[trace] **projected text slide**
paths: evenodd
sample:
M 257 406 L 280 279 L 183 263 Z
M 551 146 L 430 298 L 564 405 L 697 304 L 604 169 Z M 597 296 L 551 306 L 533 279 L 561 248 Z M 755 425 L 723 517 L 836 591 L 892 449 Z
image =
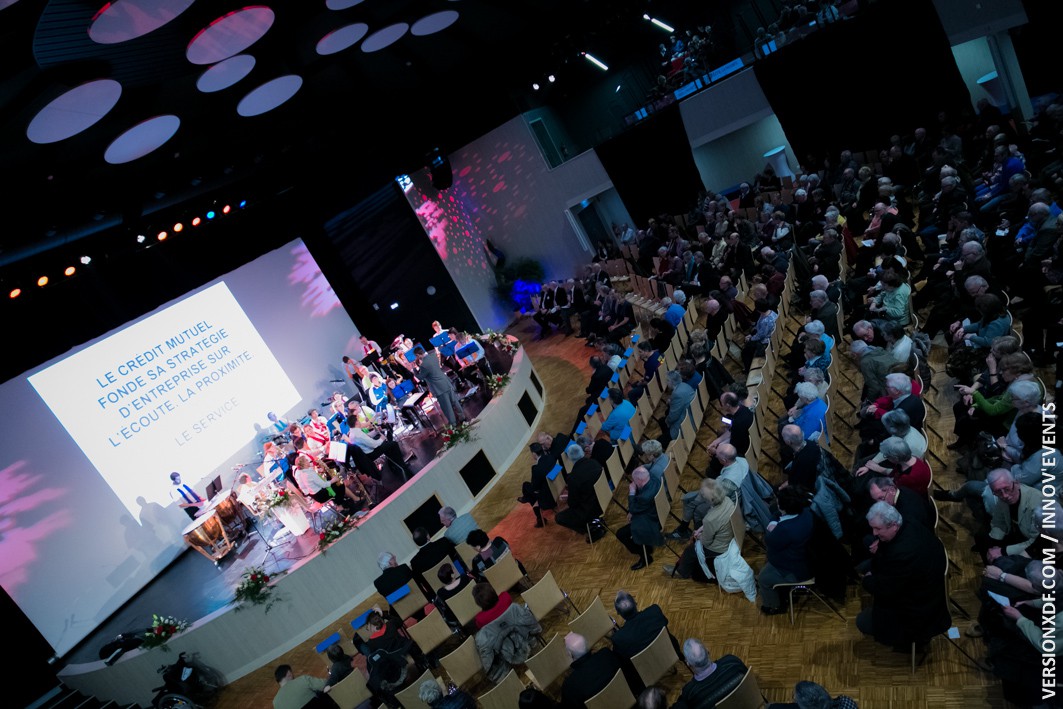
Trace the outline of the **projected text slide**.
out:
M 178 470 L 188 484 L 218 473 L 214 469 L 255 437 L 255 422 L 263 420 L 266 411 L 286 411 L 301 400 L 296 389 L 224 282 L 191 296 L 29 377 L 31 384 L 125 506 L 136 516 L 138 495 L 168 505 L 168 473 Z

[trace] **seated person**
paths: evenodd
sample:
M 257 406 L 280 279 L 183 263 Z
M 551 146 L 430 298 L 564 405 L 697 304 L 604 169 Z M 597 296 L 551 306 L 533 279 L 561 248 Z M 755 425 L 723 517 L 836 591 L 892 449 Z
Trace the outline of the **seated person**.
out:
M 437 679 L 433 678 L 424 681 L 419 688 L 418 699 L 431 709 L 476 709 L 477 705 L 476 700 L 468 693 L 452 686 L 449 692 L 445 694 Z
M 648 340 L 642 340 L 637 344 L 636 353 L 643 366 L 643 375 L 638 380 L 634 380 L 629 383 L 628 397 L 630 401 L 637 402 L 645 391 L 648 384 L 656 375 L 664 359 L 660 351 Z
M 769 524 L 764 538 L 767 560 L 758 577 L 758 584 L 762 600 L 761 612 L 768 616 L 785 612 L 781 595 L 774 587 L 778 584 L 805 580 L 811 576 L 807 548 L 813 532 L 813 516 L 809 509 L 810 499 L 803 489 L 796 487 L 785 487 L 778 492 L 779 520 Z
M 586 456 L 582 447 L 573 441 L 564 452 L 572 463 L 571 471 L 568 476 L 568 508 L 557 513 L 555 518 L 558 524 L 569 528 L 582 535 L 586 533 L 587 524 L 592 524 L 591 537 L 594 542 L 606 533 L 600 523 L 593 524 L 602 513 L 594 487 L 603 472 L 603 467 L 598 461 Z
M 641 569 L 653 561 L 652 548 L 662 546 L 665 542 L 660 528 L 654 499 L 663 482 L 653 480 L 644 466 L 638 466 L 631 473 L 632 481 L 629 488 L 628 518 L 630 522 L 616 531 L 616 537 L 631 553 L 637 556 L 637 560 L 631 567 L 632 571 Z
M 694 540 L 683 553 L 676 566 L 666 565 L 664 569 L 666 574 L 675 575 L 685 579 L 690 578 L 704 582 L 710 580 L 700 562 L 695 545 L 700 543 L 706 565 L 711 570 L 714 559 L 725 552 L 734 536 L 730 520 L 736 504 L 726 496 L 723 486 L 710 477 L 702 480 L 699 495 L 706 501 L 707 507 L 699 528 L 694 531 Z
M 433 604 L 440 608 L 448 622 L 454 627 L 458 627 L 458 621 L 448 607 L 446 602 L 460 592 L 473 581 L 470 575 L 464 574 L 459 574 L 451 564 L 443 564 L 437 573 L 438 583 L 438 589 L 433 600 Z
M 925 499 L 929 494 L 928 490 L 931 482 L 931 471 L 927 463 L 913 455 L 907 443 L 901 438 L 891 437 L 880 443 L 880 452 L 884 459 L 883 463 L 889 477 L 895 481 L 898 486 L 910 489 Z
M 610 683 L 618 671 L 622 670 L 622 659 L 612 648 L 605 648 L 591 653 L 586 638 L 579 634 L 570 632 L 565 637 L 565 646 L 571 659 L 571 671 L 562 684 L 561 690 L 562 706 L 576 709 L 584 707 L 586 701 L 600 692 Z
M 825 688 L 820 685 L 810 681 L 801 681 L 795 685 L 792 703 L 772 703 L 768 705 L 768 709 L 858 709 L 857 703 L 848 696 L 842 695 L 832 698 Z
M 531 506 L 536 519 L 535 528 L 541 528 L 545 524 L 542 511 L 555 509 L 557 505 L 549 485 L 548 476 L 557 463 L 556 458 L 537 441 L 529 446 L 533 461 L 530 480 L 524 482 L 522 486 L 522 494 L 517 501 Z
M 456 511 L 451 507 L 447 506 L 440 509 L 438 515 L 442 524 L 446 529 L 443 536 L 456 545 L 465 542 L 469 533 L 479 529 L 477 524 L 470 514 L 457 515 Z
M 455 546 L 452 542 L 444 537 L 433 542 L 428 532 L 424 527 L 417 527 L 413 533 L 413 540 L 419 549 L 411 560 L 410 566 L 414 573 L 419 575 L 435 566 L 448 557 L 457 562 Z M 429 585 L 434 585 L 434 579 L 426 579 Z
M 964 319 L 959 326 L 952 329 L 952 341 L 957 344 L 963 343 L 968 346 L 983 350 L 988 349 L 996 337 L 1009 334 L 1012 326 L 1012 320 L 1003 303 L 997 295 L 990 293 L 975 297 L 975 305 L 980 316 L 978 320 Z
M 295 677 L 291 667 L 287 664 L 276 667 L 274 674 L 275 680 L 279 685 L 279 689 L 273 700 L 273 709 L 325 709 L 329 707 L 336 707 L 335 702 L 322 693 L 328 693 L 331 687 L 322 679 L 306 675 Z
M 366 629 L 369 634 L 365 646 L 368 677 L 367 684 L 371 690 L 392 693 L 405 685 L 407 680 L 415 670 L 415 655 L 423 657 L 413 641 L 401 632 L 402 623 L 394 619 L 386 619 L 378 607 L 374 607 L 367 617 Z
M 510 549 L 508 543 L 501 536 L 496 536 L 492 541 L 487 534 L 481 530 L 477 529 L 469 533 L 465 542 L 474 549 L 477 553 L 470 561 L 473 567 L 471 571 L 475 575 L 479 577 Z M 518 565 L 524 573 L 523 565 L 518 561 Z
M 732 655 L 725 655 L 713 663 L 706 647 L 697 639 L 687 639 L 683 644 L 683 657 L 685 663 L 693 674 L 693 678 L 683 686 L 678 701 L 672 705 L 672 709 L 711 709 L 739 685 L 747 672 L 747 668 L 741 660 Z
M 475 642 L 482 664 L 490 681 L 498 682 L 515 666 L 524 663 L 530 654 L 532 636 L 541 634 L 542 629 L 531 612 L 524 604 L 514 604 L 508 591 L 498 595 L 488 583 L 478 583 L 473 590 L 473 598 L 482 611 L 475 616 L 475 624 L 478 631 L 475 636 Z
M 338 642 L 329 647 L 326 652 L 326 656 L 330 662 L 327 681 L 327 685 L 334 686 L 344 679 L 354 671 L 353 658 L 345 653 L 340 643 Z
M 815 482 L 819 472 L 819 467 L 822 453 L 820 446 L 813 442 L 808 441 L 800 427 L 790 424 L 783 427 L 780 436 L 781 442 L 787 455 L 783 455 L 784 467 L 783 471 L 788 478 L 780 484 L 780 489 L 799 486 L 806 490 L 815 490 Z
M 787 423 L 797 425 L 802 432 L 803 437 L 807 440 L 818 440 L 818 435 L 826 435 L 826 423 L 827 405 L 825 401 L 819 397 L 819 390 L 815 385 L 808 382 L 800 382 L 794 387 L 797 398 L 795 405 L 787 412 L 787 416 L 780 423 L 784 425 Z
M 322 463 L 312 460 L 307 454 L 298 454 L 295 463 L 295 478 L 301 490 L 316 501 L 323 504 L 332 500 L 342 507 L 344 514 L 353 515 L 365 505 L 365 500 L 348 498 L 346 489 L 341 481 L 326 467 Z
M 602 425 L 601 430 L 608 434 L 612 443 L 617 443 L 624 430 L 636 412 L 634 404 L 624 398 L 623 392 L 616 388 L 610 388 L 608 392 L 610 400 L 614 407 Z
M 386 551 L 379 554 L 377 563 L 382 573 L 374 581 L 375 589 L 385 598 L 415 579 L 412 569 L 406 564 L 398 564 L 395 555 Z
M 624 620 L 624 624 L 613 632 L 611 639 L 614 650 L 624 658 L 632 658 L 651 644 L 668 624 L 668 620 L 659 606 L 654 604 L 640 611 L 634 598 L 627 591 L 619 590 L 614 601 L 614 607 L 619 616 Z M 678 654 L 680 650 L 678 642 L 669 632 L 669 637 Z
M 375 436 L 369 432 L 373 430 L 368 421 L 358 416 L 349 416 L 348 423 L 350 429 L 344 440 L 348 445 L 348 461 L 353 463 L 361 473 L 376 480 L 381 480 L 381 473 L 373 461 L 381 456 L 385 456 L 393 467 L 397 469 L 407 480 L 412 474 L 405 462 L 405 457 L 399 444 L 379 434 Z

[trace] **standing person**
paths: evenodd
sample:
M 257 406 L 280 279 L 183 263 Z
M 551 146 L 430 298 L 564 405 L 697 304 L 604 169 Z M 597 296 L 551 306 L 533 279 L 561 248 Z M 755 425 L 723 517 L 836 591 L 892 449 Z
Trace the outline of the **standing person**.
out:
M 172 487 L 169 492 L 170 499 L 178 504 L 191 519 L 195 519 L 203 500 L 189 485 L 182 484 L 180 474 L 176 472 L 173 472 L 169 475 L 172 482 Z
M 653 561 L 651 548 L 664 545 L 664 538 L 659 525 L 654 499 L 664 481 L 653 479 L 645 466 L 639 466 L 631 472 L 632 481 L 629 488 L 628 524 L 617 530 L 616 537 L 631 553 L 636 555 L 639 559 L 631 566 L 631 570 L 640 570 Z M 643 557 L 643 547 L 648 547 Z
M 467 419 L 452 383 L 442 368 L 437 354 L 430 355 L 420 350 L 416 356 L 414 364 L 409 367 L 415 376 L 426 384 L 430 392 L 439 404 L 441 410 L 450 425 L 456 425 L 460 422 L 465 422 Z
M 336 703 L 327 694 L 331 688 L 325 680 L 307 675 L 294 676 L 292 668 L 286 664 L 277 667 L 274 673 L 275 679 L 280 687 L 273 700 L 273 709 L 317 709 L 336 708 Z

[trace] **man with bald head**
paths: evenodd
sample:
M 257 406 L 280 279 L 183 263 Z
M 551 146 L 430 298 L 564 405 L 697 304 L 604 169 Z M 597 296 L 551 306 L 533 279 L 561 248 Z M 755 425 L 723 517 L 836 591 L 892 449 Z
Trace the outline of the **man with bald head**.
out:
M 622 659 L 613 649 L 607 647 L 591 653 L 586 638 L 579 634 L 570 632 L 564 639 L 566 650 L 571 658 L 571 672 L 565 679 L 561 688 L 562 706 L 575 708 L 584 707 L 586 701 L 604 689 L 622 667 Z

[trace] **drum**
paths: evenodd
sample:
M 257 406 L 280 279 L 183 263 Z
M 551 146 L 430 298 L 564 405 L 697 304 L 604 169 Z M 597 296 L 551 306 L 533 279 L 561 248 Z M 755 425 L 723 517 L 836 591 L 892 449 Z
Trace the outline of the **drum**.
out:
M 209 510 L 203 512 L 184 529 L 182 534 L 186 542 L 194 549 L 216 563 L 226 555 L 234 546 L 229 539 L 224 525 L 215 510 Z

